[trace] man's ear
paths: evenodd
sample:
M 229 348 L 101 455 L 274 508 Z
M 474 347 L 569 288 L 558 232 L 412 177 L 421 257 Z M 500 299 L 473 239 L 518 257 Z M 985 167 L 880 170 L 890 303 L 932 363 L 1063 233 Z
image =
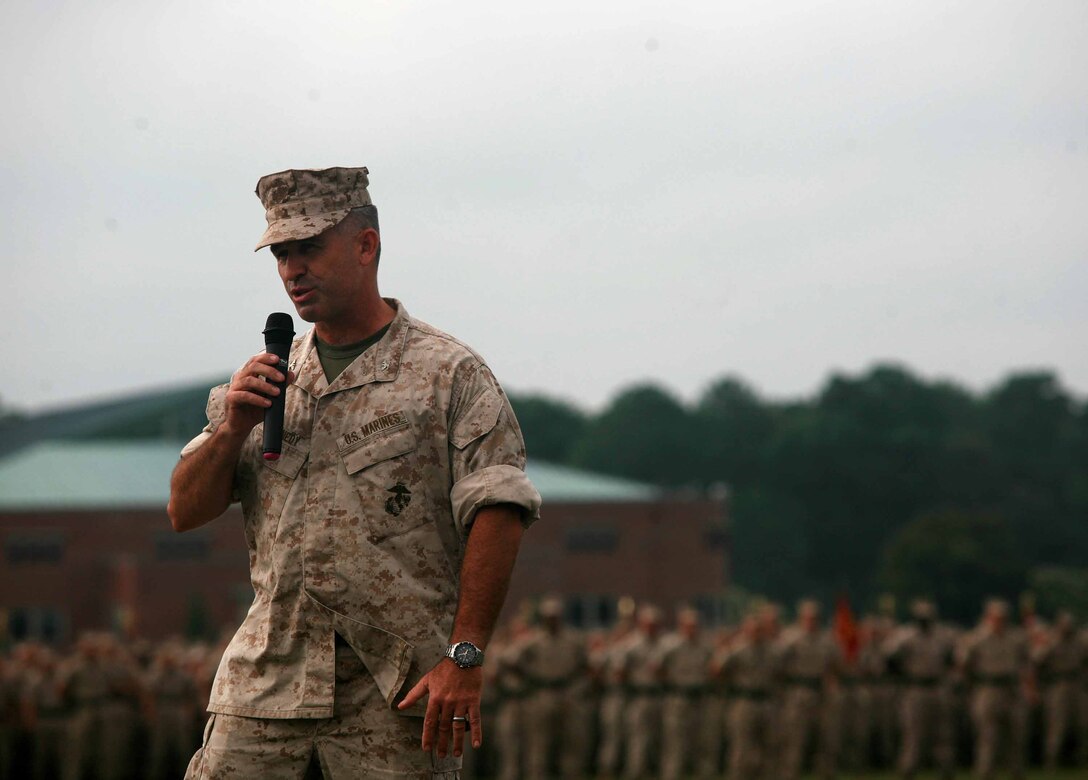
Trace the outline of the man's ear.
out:
M 355 235 L 354 244 L 360 262 L 366 265 L 372 264 L 376 260 L 380 238 L 377 231 L 368 226 Z

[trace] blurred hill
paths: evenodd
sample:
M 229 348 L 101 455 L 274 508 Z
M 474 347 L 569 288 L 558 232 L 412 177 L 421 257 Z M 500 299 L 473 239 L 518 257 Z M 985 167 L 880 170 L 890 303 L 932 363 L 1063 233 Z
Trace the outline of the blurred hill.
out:
M 1015 373 L 987 392 L 975 394 L 948 382 L 926 382 L 900 366 L 880 365 L 859 376 L 833 375 L 814 397 L 785 403 L 764 399 L 742 380 L 729 376 L 712 383 L 695 404 L 684 404 L 660 384 L 641 384 L 624 389 L 597 415 L 545 395 L 511 395 L 533 458 L 679 490 L 728 484 L 732 495 L 734 581 L 750 591 L 789 602 L 806 592 L 829 599 L 843 592 L 865 607 L 886 590 L 903 599 L 923 595 L 936 598 L 950 618 L 973 620 L 981 597 L 992 594 L 1014 598 L 1025 589 L 1035 590 L 1041 610 L 1068 607 L 1088 616 L 1088 405 L 1075 399 L 1052 372 Z M 153 393 L 30 416 L 0 412 L 0 458 L 44 439 L 157 439 L 183 442 L 202 428 L 209 381 L 167 392 Z

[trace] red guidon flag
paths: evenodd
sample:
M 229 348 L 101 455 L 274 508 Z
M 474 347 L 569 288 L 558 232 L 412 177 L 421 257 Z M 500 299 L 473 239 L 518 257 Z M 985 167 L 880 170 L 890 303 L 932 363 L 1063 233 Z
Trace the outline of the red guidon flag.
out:
M 859 648 L 858 628 L 847 597 L 844 593 L 838 597 L 835 611 L 834 624 L 834 631 L 847 662 L 852 663 L 856 660 Z

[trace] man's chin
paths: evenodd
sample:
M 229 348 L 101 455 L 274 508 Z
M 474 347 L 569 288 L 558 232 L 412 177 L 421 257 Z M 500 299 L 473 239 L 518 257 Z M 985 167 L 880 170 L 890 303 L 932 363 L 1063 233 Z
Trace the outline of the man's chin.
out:
M 318 318 L 318 315 L 314 307 L 304 304 L 293 304 L 300 319 L 307 322 L 312 323 L 316 322 Z

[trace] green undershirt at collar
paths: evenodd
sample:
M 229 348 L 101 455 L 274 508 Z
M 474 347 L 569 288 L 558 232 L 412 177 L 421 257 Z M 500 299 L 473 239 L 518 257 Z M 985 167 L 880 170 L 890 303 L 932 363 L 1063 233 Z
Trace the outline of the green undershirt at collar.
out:
M 332 345 L 323 343 L 315 333 L 314 338 L 319 358 L 328 384 L 332 383 L 352 362 L 370 347 L 379 342 L 388 330 L 390 325 L 387 325 L 364 340 L 352 344 L 342 345 Z

